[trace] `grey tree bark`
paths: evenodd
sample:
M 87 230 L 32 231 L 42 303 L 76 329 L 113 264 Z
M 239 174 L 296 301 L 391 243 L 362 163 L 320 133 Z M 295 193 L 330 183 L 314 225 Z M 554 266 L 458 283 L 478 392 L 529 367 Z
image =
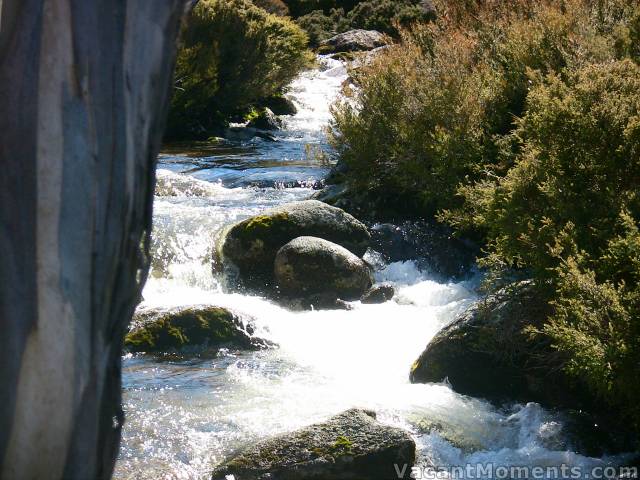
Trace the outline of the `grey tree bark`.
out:
M 161 139 L 175 55 L 175 43 L 186 0 L 0 0 L 0 465 L 0 479 L 110 478 L 117 454 L 123 418 L 121 406 L 121 349 L 123 336 L 147 274 L 155 163 Z

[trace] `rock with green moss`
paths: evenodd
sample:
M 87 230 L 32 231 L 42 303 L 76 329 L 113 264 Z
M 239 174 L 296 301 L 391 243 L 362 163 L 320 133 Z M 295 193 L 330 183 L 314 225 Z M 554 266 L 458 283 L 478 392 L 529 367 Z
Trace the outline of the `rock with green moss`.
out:
M 214 471 L 211 480 L 224 480 L 226 475 L 234 475 L 235 480 L 300 480 L 304 479 L 329 480 L 345 480 L 349 479 L 384 480 L 392 478 L 408 478 L 416 456 L 416 446 L 410 435 L 406 431 L 378 423 L 374 412 L 358 409 L 351 409 L 333 417 L 324 423 L 315 424 L 294 432 L 277 436 L 252 446 Z M 404 472 L 404 476 L 399 476 L 395 467 Z
M 169 309 L 149 309 L 136 312 L 129 332 L 125 338 L 125 348 L 131 352 L 163 353 L 182 350 L 188 347 L 196 347 L 208 349 L 217 349 L 225 347 L 244 349 L 257 349 L 267 346 L 268 342 L 254 337 L 254 329 L 251 319 L 244 318 L 224 308 L 212 306 L 191 306 Z
M 306 236 L 296 238 L 282 247 L 277 253 L 274 264 L 274 271 L 276 284 L 283 295 L 303 298 L 313 295 L 327 295 L 337 299 L 348 300 L 357 300 L 371 287 L 373 280 L 370 268 L 364 261 L 343 247 L 323 239 L 315 237 Z
M 295 238 L 302 236 L 314 236 L 336 243 L 358 256 L 362 256 L 369 245 L 370 235 L 365 225 L 352 216 L 342 210 L 314 200 L 309 200 L 286 204 L 264 212 L 232 226 L 223 232 L 216 244 L 216 268 L 232 267 L 237 270 L 243 283 L 253 286 L 273 282 L 273 267 L 276 254 L 281 247 Z

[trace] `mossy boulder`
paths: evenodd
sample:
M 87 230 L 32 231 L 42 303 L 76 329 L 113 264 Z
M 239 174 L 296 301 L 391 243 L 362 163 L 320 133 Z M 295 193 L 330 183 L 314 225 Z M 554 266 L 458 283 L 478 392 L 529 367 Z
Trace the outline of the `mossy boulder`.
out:
M 212 306 L 189 306 L 169 309 L 148 309 L 137 312 L 124 342 L 125 349 L 131 352 L 159 353 L 179 350 L 189 347 L 197 347 L 211 349 L 218 349 L 224 347 L 243 349 L 256 349 L 268 346 L 268 341 L 253 337 L 254 329 L 251 319 L 246 319 L 224 308 Z
M 351 409 L 333 417 L 324 423 L 315 424 L 294 432 L 277 436 L 252 446 L 214 471 L 211 480 L 224 480 L 226 475 L 234 475 L 236 480 L 256 480 L 260 479 L 283 480 L 300 480 L 304 479 L 329 480 L 365 479 L 370 480 L 386 480 L 392 478 L 408 478 L 416 456 L 416 446 L 410 435 L 406 431 L 378 423 L 374 412 L 358 409 Z M 394 464 L 402 471 L 405 464 L 404 476 L 398 476 Z
M 365 225 L 342 210 L 314 200 L 307 200 L 285 204 L 233 225 L 220 234 L 216 247 L 216 269 L 231 267 L 237 270 L 240 280 L 251 286 L 273 283 L 273 267 L 276 254 L 281 247 L 295 238 L 302 236 L 314 236 L 328 240 L 345 248 L 360 257 L 365 253 L 370 241 L 370 235 Z
M 309 236 L 296 238 L 282 247 L 277 253 L 274 263 L 274 272 L 276 283 L 280 292 L 287 296 L 300 297 L 307 297 L 311 295 L 325 295 L 344 300 L 357 300 L 371 287 L 373 280 L 370 268 L 364 261 L 343 247 L 323 239 Z

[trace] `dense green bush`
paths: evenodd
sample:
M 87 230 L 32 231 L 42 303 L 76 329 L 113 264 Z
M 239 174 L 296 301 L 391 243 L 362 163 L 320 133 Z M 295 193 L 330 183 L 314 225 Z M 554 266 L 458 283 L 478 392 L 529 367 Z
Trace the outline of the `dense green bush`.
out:
M 224 123 L 230 116 L 244 113 L 258 100 L 277 94 L 304 68 L 311 62 L 311 56 L 307 49 L 307 35 L 289 19 L 270 14 L 246 0 L 200 0 L 185 24 L 182 34 L 175 75 L 175 87 L 168 121 L 167 138 L 180 138 L 204 136 Z
M 556 73 L 562 75 L 587 64 L 608 61 L 620 56 L 620 43 L 612 32 L 627 28 L 624 15 L 605 29 L 590 6 L 577 0 L 565 2 L 560 6 L 532 3 L 527 5 L 510 3 L 501 6 L 489 2 L 491 10 L 474 10 L 473 20 L 463 24 L 448 17 L 439 18 L 435 25 L 415 27 L 412 34 L 404 33 L 403 41 L 356 74 L 361 87 L 354 99 L 335 108 L 333 135 L 334 143 L 352 173 L 348 179 L 357 190 L 370 192 L 372 197 L 386 204 L 400 198 L 405 208 L 399 214 L 428 215 L 441 208 L 455 208 L 463 200 L 455 194 L 459 184 L 472 183 L 486 170 L 502 176 L 512 164 L 512 149 L 517 147 L 508 135 L 514 127 L 514 119 L 524 114 L 526 97 L 532 81 L 537 75 Z
M 362 0 L 285 0 L 290 10 L 293 17 L 296 18 L 310 13 L 317 10 L 323 11 L 325 14 L 329 14 L 332 9 L 343 9 L 343 11 L 349 11 Z
M 334 2 L 335 8 L 315 10 L 299 17 L 296 21 L 309 35 L 311 45 L 315 47 L 323 40 L 333 35 L 353 29 L 362 29 L 377 30 L 396 37 L 400 35 L 397 27 L 408 27 L 416 23 L 430 21 L 435 18 L 435 10 L 429 0 L 365 0 L 357 2 Z
M 371 30 L 377 30 L 395 36 L 399 34 L 397 27 L 402 26 L 407 27 L 417 22 L 426 22 L 435 19 L 435 12 L 427 5 L 418 4 L 417 0 L 368 0 L 359 3 L 347 14 L 347 22 L 350 28 L 359 28 Z
M 601 398 L 618 407 L 640 428 L 640 411 L 637 400 L 640 390 L 636 380 L 640 371 L 640 251 L 640 98 L 640 67 L 628 60 L 584 67 L 564 82 L 554 76 L 533 89 L 529 96 L 529 107 L 515 134 L 524 145 L 513 169 L 497 183 L 477 187 L 486 200 L 477 213 L 489 230 L 492 254 L 509 262 L 515 262 L 533 270 L 537 279 L 548 279 L 555 311 L 549 323 L 540 334 L 550 337 L 556 348 L 568 358 L 567 370 L 590 386 Z
M 281 16 L 286 16 L 290 14 L 289 9 L 287 5 L 281 0 L 251 0 L 255 5 L 271 13 Z
M 295 20 L 296 24 L 306 31 L 309 38 L 309 45 L 314 48 L 319 46 L 321 42 L 335 35 L 343 30 L 344 12 L 342 9 L 332 9 L 328 15 L 321 10 L 316 10 L 300 17 Z
M 349 167 L 348 182 L 354 190 L 365 194 L 382 206 L 417 215 L 431 214 L 450 205 L 460 179 L 472 171 L 473 163 L 482 156 L 483 117 L 482 104 L 477 98 L 484 93 L 476 88 L 487 74 L 483 69 L 477 69 L 471 53 L 474 40 L 459 34 L 449 42 L 435 42 L 429 55 L 424 55 L 425 46 L 421 42 L 422 36 L 430 38 L 436 28 L 423 27 L 413 36 L 405 36 L 404 43 L 377 56 L 369 66 L 353 73 L 360 88 L 355 97 L 334 107 L 331 139 L 341 158 Z

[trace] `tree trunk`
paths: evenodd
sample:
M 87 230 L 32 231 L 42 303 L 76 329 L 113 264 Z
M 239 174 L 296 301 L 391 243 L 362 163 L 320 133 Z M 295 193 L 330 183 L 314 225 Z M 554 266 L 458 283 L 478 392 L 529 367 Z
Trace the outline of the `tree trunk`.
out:
M 147 274 L 155 167 L 167 107 L 179 22 L 187 1 L 183 0 L 0 0 L 0 425 L 0 479 L 110 478 L 116 458 L 123 419 L 121 404 L 121 352 L 123 336 Z

